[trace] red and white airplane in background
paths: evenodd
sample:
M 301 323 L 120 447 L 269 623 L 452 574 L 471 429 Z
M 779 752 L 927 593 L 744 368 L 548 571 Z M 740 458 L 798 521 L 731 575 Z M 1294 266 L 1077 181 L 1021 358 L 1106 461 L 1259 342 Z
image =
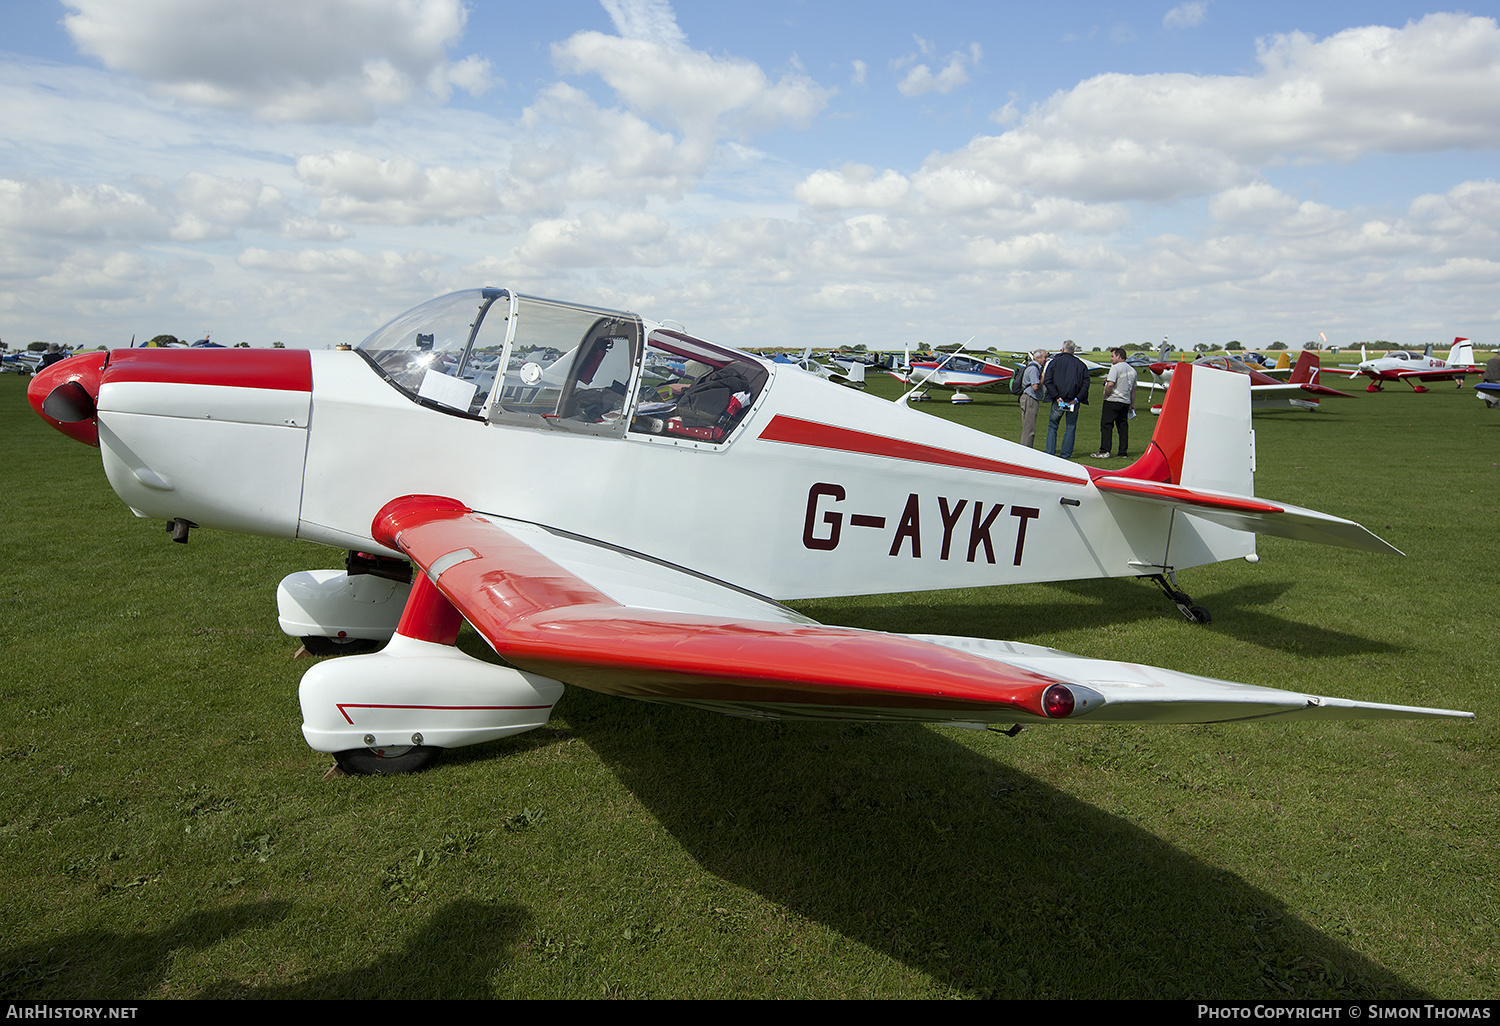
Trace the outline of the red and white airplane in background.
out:
M 74 357 L 35 376 L 27 392 L 35 409 L 61 432 L 100 448 L 108 482 L 136 515 L 171 520 L 178 541 L 199 526 L 317 542 L 350 552 L 346 569 L 294 573 L 278 588 L 281 628 L 298 637 L 389 640 L 382 652 L 321 661 L 299 686 L 306 741 L 352 772 L 400 772 L 421 767 L 442 749 L 492 740 L 543 725 L 565 685 L 760 718 L 926 721 L 963 725 L 1470 716 L 1461 712 L 1344 700 L 986 639 L 891 634 L 820 625 L 775 600 L 1114 576 L 1152 576 L 1193 619 L 1207 616 L 1174 586 L 1173 571 L 1225 559 L 1256 560 L 1257 532 L 1389 553 L 1397 551 L 1353 521 L 1254 496 L 1248 377 L 1187 365 L 1178 367 L 1148 452 L 1119 472 L 1088 468 L 735 351 L 635 315 L 483 288 L 440 297 L 394 319 L 350 351 L 125 349 Z M 474 660 L 454 645 L 466 619 L 509 665 Z
M 1361 350 L 1362 362 L 1355 368 L 1328 371 L 1356 377 L 1361 375 L 1371 377 L 1371 382 L 1367 387 L 1368 392 L 1382 391 L 1384 382 L 1407 382 L 1415 392 L 1425 392 L 1429 389 L 1419 382 L 1453 380 L 1462 388 L 1464 377 L 1483 373 L 1483 368 L 1476 364 L 1472 346 L 1466 338 L 1456 337 L 1446 359 L 1399 350 L 1388 352 L 1383 358 L 1367 359 L 1363 346 Z
M 955 351 L 943 357 L 912 361 L 908 355 L 906 369 L 887 371 L 891 376 L 904 383 L 914 386 L 905 398 L 916 400 L 926 399 L 925 390 L 930 387 L 953 391 L 952 402 L 956 404 L 972 402 L 964 392 L 1009 390 L 1011 377 L 1016 373 L 1016 369 L 982 356 Z
M 1317 354 L 1303 350 L 1288 379 L 1283 381 L 1234 357 L 1224 356 L 1200 358 L 1193 365 L 1228 371 L 1248 376 L 1250 380 L 1251 405 L 1253 409 L 1292 408 L 1315 410 L 1320 409 L 1320 398 L 1329 396 L 1352 397 L 1349 393 L 1318 384 L 1320 361 Z M 1145 387 L 1152 391 L 1171 382 L 1174 364 L 1159 362 L 1149 365 L 1156 382 L 1137 382 L 1137 388 Z M 1153 413 L 1160 409 L 1153 406 Z

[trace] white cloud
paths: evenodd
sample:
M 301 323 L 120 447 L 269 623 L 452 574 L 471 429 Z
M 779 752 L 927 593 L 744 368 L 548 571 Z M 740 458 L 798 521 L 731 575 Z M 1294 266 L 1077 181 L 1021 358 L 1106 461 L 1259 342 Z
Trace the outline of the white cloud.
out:
M 551 270 L 575 270 L 580 268 L 621 266 L 644 267 L 661 266 L 677 255 L 672 251 L 670 224 L 661 218 L 640 212 L 611 213 L 588 211 L 576 218 L 539 221 L 530 226 L 523 241 L 499 270 L 534 274 Z
M 51 181 L 33 182 L 5 179 L 0 181 L 0 226 L 11 232 L 46 238 L 67 238 L 93 240 L 157 239 L 165 237 L 171 220 L 139 194 L 109 185 L 80 186 Z
M 193 171 L 173 185 L 149 176 L 135 176 L 130 188 L 108 185 L 81 186 L 50 180 L 0 179 L 0 228 L 37 240 L 64 238 L 90 241 L 143 242 L 168 240 L 191 243 L 232 237 L 238 230 L 250 227 L 276 232 L 297 224 L 297 231 L 313 231 L 313 223 L 294 214 L 279 191 L 256 180 L 234 180 Z
M 1280 159 L 1352 161 L 1371 153 L 1500 147 L 1500 33 L 1494 19 L 1444 14 L 1430 16 L 1401 28 L 1353 28 L 1320 41 L 1296 33 L 1261 41 L 1259 74 L 1234 76 L 1105 74 L 1089 79 L 1033 108 L 1003 135 L 977 137 L 961 150 L 929 159 L 929 166 L 958 165 L 1006 185 L 1094 201 L 1133 199 L 1161 202 L 1186 196 L 1211 194 L 1254 180 L 1256 168 Z
M 827 104 L 830 93 L 804 75 L 788 74 L 773 84 L 757 64 L 741 58 L 717 58 L 695 50 L 673 50 L 649 40 L 611 36 L 596 32 L 581 32 L 552 48 L 555 61 L 567 72 L 598 74 L 630 108 L 645 114 L 662 117 L 689 137 L 710 137 L 724 131 L 742 133 L 766 131 L 787 124 L 802 127 Z
M 527 137 L 516 146 L 504 181 L 503 202 L 507 213 L 556 216 L 571 202 L 606 200 L 637 206 L 654 197 L 677 200 L 693 187 L 713 154 L 713 139 L 689 139 L 681 142 L 630 111 L 600 108 L 581 91 L 561 82 L 544 89 L 520 119 Z
M 1170 28 L 1184 28 L 1197 26 L 1203 22 L 1206 16 L 1207 4 L 1206 0 L 1193 0 L 1193 2 L 1182 3 L 1168 11 L 1163 20 L 1163 26 Z
M 258 247 L 249 247 L 239 252 L 237 264 L 244 269 L 282 274 L 310 275 L 339 282 L 388 283 L 409 288 L 413 281 L 431 277 L 431 272 L 443 258 L 424 250 L 414 250 L 404 253 L 389 250 L 363 251 L 347 247 L 332 249 L 306 249 L 294 251 L 268 250 Z
M 745 152 L 730 141 L 783 126 L 803 127 L 826 106 L 832 93 L 795 69 L 773 83 L 756 63 L 736 57 L 716 57 L 688 48 L 665 4 L 606 5 L 624 36 L 579 32 L 552 47 L 553 61 L 566 73 L 598 75 L 622 102 L 618 107 L 603 107 L 581 90 L 560 81 L 542 89 L 519 121 L 524 133 L 502 183 L 504 209 L 514 214 L 561 216 L 568 203 L 604 199 L 636 205 L 655 198 L 677 201 L 695 187 L 716 156 Z
M 1429 194 L 1417 197 L 1410 205 L 1406 220 L 1424 235 L 1435 235 L 1447 240 L 1469 239 L 1481 246 L 1492 248 L 1500 236 L 1500 184 L 1493 180 L 1462 182 L 1441 195 Z
M 1227 227 L 1249 229 L 1278 236 L 1295 235 L 1326 234 L 1339 228 L 1345 221 L 1345 216 L 1329 207 L 1310 201 L 1301 202 L 1262 181 L 1227 190 L 1213 197 L 1209 205 L 1210 216 Z
M 493 174 L 480 168 L 456 169 L 444 166 L 422 167 L 408 157 L 398 156 L 385 160 L 357 152 L 344 150 L 300 157 L 296 164 L 297 175 L 323 197 L 318 210 L 323 217 L 370 223 L 403 225 L 451 222 L 495 213 L 502 207 Z
M 686 37 L 677 24 L 673 10 L 667 0 L 601 0 L 601 4 L 609 15 L 619 35 L 624 38 L 646 41 L 670 49 L 686 47 Z
M 910 190 L 910 183 L 905 177 L 890 169 L 885 170 L 878 179 L 874 177 L 874 169 L 867 165 L 847 165 L 836 171 L 815 171 L 795 187 L 794 194 L 799 201 L 814 207 L 841 209 L 860 207 L 888 207 L 900 200 Z
M 251 5 L 238 0 L 64 0 L 73 11 L 62 21 L 79 49 L 112 69 L 136 75 L 161 94 L 191 104 L 249 110 L 270 121 L 369 121 L 378 107 L 407 102 L 424 83 L 444 98 L 450 84 L 479 93 L 488 85 L 487 63 L 473 56 L 450 66 L 446 50 L 461 39 L 467 14 L 460 0 L 259 0 Z
M 898 85 L 898 90 L 904 95 L 910 97 L 921 95 L 929 92 L 948 93 L 970 81 L 968 69 L 978 65 L 983 54 L 979 42 L 971 43 L 967 51 L 956 51 L 948 56 L 941 70 L 934 74 L 926 63 L 914 65 Z M 924 53 L 930 53 L 932 45 L 918 36 L 917 42 Z M 903 58 L 898 64 L 904 64 L 915 57 Z
M 1445 261 L 1441 266 L 1413 268 L 1405 274 L 1408 281 L 1422 283 L 1434 283 L 1487 286 L 1492 289 L 1500 283 L 1500 261 L 1476 258 L 1455 258 Z

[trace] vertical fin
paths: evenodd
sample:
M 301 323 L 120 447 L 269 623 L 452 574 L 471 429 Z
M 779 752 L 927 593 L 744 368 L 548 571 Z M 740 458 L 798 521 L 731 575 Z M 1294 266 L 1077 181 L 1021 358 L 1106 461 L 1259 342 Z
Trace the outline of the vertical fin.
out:
M 1116 475 L 1249 496 L 1254 494 L 1254 438 L 1250 417 L 1250 382 L 1246 375 L 1180 363 L 1174 369 L 1162 411 L 1144 456 Z
M 1165 399 L 1150 442 L 1142 456 L 1116 475 L 1171 484 L 1180 484 L 1184 452 L 1186 448 L 1188 420 L 1194 365 L 1180 362 L 1173 370 Z

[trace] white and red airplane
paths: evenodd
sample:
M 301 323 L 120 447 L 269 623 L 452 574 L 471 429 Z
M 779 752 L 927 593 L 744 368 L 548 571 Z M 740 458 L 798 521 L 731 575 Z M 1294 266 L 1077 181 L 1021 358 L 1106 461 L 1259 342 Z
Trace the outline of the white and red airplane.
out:
M 891 376 L 904 383 L 915 386 L 906 397 L 913 400 L 926 399 L 925 390 L 930 387 L 953 391 L 952 402 L 958 404 L 972 402 L 965 392 L 1009 390 L 1011 377 L 1017 370 L 1000 362 L 976 355 L 956 351 L 945 356 L 915 361 L 907 360 L 908 369 L 887 371 Z
M 1320 409 L 1320 398 L 1332 396 L 1353 397 L 1349 393 L 1319 384 L 1320 360 L 1316 353 L 1303 350 L 1288 379 L 1283 381 L 1234 357 L 1227 356 L 1203 357 L 1193 364 L 1247 375 L 1250 380 L 1251 405 L 1253 409 L 1292 408 L 1314 410 Z M 1150 368 L 1157 380 L 1153 382 L 1138 382 L 1137 387 L 1146 387 L 1152 390 L 1171 381 L 1173 365 L 1166 362 L 1151 363 Z
M 1193 619 L 1208 617 L 1175 587 L 1174 570 L 1226 559 L 1256 560 L 1256 532 L 1389 553 L 1392 547 L 1352 521 L 1254 496 L 1248 378 L 1204 368 L 1179 366 L 1147 454 L 1120 472 L 1086 468 L 691 336 L 636 315 L 482 288 L 438 298 L 392 320 L 351 351 L 125 349 L 74 357 L 35 376 L 28 399 L 59 431 L 100 448 L 109 484 L 139 516 L 169 519 L 179 541 L 199 526 L 311 541 L 351 551 L 346 570 L 291 574 L 278 591 L 283 631 L 330 640 L 390 639 L 382 651 L 319 662 L 300 684 L 305 740 L 352 772 L 401 772 L 421 767 L 442 749 L 487 741 L 543 725 L 565 684 L 750 717 L 927 721 L 962 725 L 1470 716 L 1463 712 L 1371 703 L 1225 681 L 988 639 L 890 634 L 819 625 L 775 599 L 1115 576 L 1153 576 Z M 466 619 L 509 665 L 474 660 L 454 645 Z M 405 559 L 419 570 L 407 585 Z
M 1414 392 L 1425 392 L 1430 390 L 1419 382 L 1450 380 L 1456 381 L 1456 387 L 1462 387 L 1464 377 L 1483 374 L 1483 369 L 1475 363 L 1473 348 L 1466 338 L 1456 337 L 1446 359 L 1400 350 L 1388 352 L 1383 358 L 1367 359 L 1362 346 L 1362 362 L 1355 368 L 1328 372 L 1346 374 L 1351 377 L 1366 376 L 1372 379 L 1367 388 L 1368 392 L 1382 391 L 1384 382 L 1405 382 L 1411 385 Z

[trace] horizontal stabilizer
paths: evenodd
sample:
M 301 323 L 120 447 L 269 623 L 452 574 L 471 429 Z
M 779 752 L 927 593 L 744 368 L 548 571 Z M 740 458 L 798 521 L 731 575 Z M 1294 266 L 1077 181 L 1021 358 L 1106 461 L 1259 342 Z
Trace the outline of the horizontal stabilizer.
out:
M 1253 533 L 1398 555 L 1405 554 L 1354 521 L 1284 503 L 1202 489 L 1196 489 L 1138 479 L 1115 476 L 1102 476 L 1094 479 L 1094 486 L 1104 492 L 1169 505 L 1223 526 Z

